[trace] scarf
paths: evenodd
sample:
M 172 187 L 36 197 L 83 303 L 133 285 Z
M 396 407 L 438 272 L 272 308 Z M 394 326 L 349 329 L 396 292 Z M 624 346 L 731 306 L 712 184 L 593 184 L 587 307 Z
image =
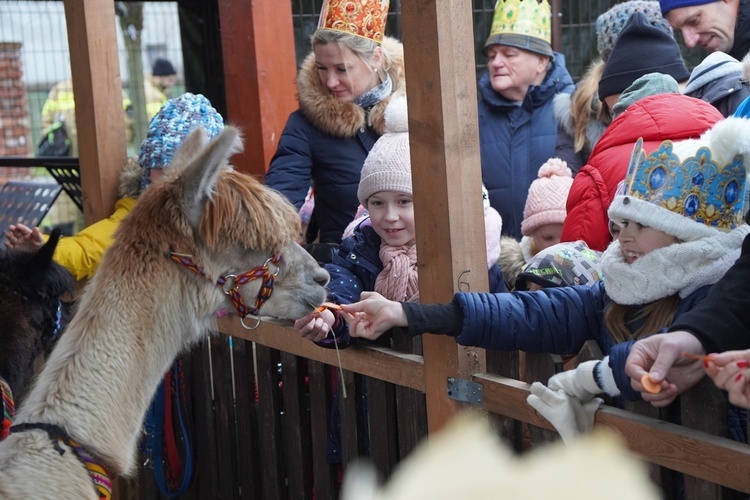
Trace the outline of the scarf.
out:
M 379 254 L 384 267 L 376 279 L 374 290 L 390 300 L 398 301 L 419 302 L 416 244 L 396 247 L 382 243 Z
M 740 256 L 743 239 L 750 231 L 750 226 L 744 224 L 727 233 L 719 232 L 715 235 L 688 242 L 677 243 L 652 251 L 629 264 L 625 260 L 618 240 L 611 243 L 602 256 L 601 264 L 606 292 L 615 303 L 626 305 L 643 305 L 678 293 L 681 298 L 685 298 L 700 287 L 716 283 L 728 270 Z
M 392 90 L 392 81 L 390 75 L 386 73 L 386 80 L 372 89 L 366 92 L 352 102 L 365 110 L 378 103 L 391 94 Z

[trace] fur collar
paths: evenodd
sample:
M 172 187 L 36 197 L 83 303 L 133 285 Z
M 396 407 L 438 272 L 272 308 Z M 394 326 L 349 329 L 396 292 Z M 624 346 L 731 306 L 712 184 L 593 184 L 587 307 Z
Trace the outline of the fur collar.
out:
M 119 197 L 128 197 L 137 198 L 141 191 L 140 187 L 143 170 L 134 158 L 128 157 L 120 174 L 120 182 L 118 192 Z
M 570 138 L 575 138 L 575 130 L 571 112 L 572 100 L 572 94 L 560 93 L 555 96 L 553 103 L 553 115 L 558 127 L 562 129 Z M 601 121 L 597 120 L 595 116 L 590 115 L 586 127 L 586 148 L 590 153 L 608 125 Z
M 373 106 L 368 116 L 364 109 L 351 102 L 344 102 L 337 99 L 330 93 L 320 80 L 316 70 L 314 53 L 310 52 L 302 64 L 297 79 L 297 84 L 300 110 L 308 121 L 317 128 L 330 135 L 346 138 L 354 137 L 357 131 L 367 126 L 371 126 L 377 134 L 382 135 L 385 129 L 384 111 L 390 101 L 390 97 Z M 382 44 L 383 51 L 389 55 L 392 60 L 392 64 L 389 70 L 393 85 L 393 94 L 405 91 L 403 47 L 400 41 L 390 37 L 385 37 Z

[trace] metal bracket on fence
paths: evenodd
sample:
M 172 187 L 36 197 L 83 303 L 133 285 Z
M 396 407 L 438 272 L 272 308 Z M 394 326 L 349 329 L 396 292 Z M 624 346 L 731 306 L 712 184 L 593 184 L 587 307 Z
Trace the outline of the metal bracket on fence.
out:
M 476 382 L 448 377 L 447 394 L 449 398 L 460 401 L 475 404 L 481 404 L 483 396 L 483 389 L 482 385 Z

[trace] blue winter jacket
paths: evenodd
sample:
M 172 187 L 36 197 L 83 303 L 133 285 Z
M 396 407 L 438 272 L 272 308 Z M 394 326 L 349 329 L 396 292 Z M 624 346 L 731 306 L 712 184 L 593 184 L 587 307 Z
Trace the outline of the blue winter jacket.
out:
M 490 203 L 502 216 L 504 234 L 520 239 L 522 235 L 520 230 L 527 193 L 532 181 L 536 179 L 541 165 L 554 155 L 558 129 L 553 115 L 554 97 L 560 93 L 572 93 L 575 84 L 565 67 L 564 55 L 556 53 L 552 66 L 541 85 L 530 87 L 523 102 L 519 103 L 508 100 L 492 89 L 488 71 L 478 81 L 479 102 L 478 107 L 480 149 L 483 181 L 489 192 Z
M 548 288 L 533 292 L 516 292 L 504 294 L 476 293 L 456 293 L 453 301 L 461 310 L 463 317 L 461 332 L 457 339 L 458 344 L 508 351 L 517 350 L 565 355 L 576 355 L 587 340 L 594 340 L 604 354 L 610 356 L 609 363 L 623 398 L 633 400 L 641 399 L 639 394 L 632 390 L 629 377 L 625 373 L 625 362 L 633 342 L 617 343 L 604 324 L 604 310 L 610 299 L 606 294 L 603 281 L 591 286 L 577 286 Z M 689 310 L 709 292 L 710 284 L 695 291 L 679 303 L 675 319 Z
M 328 286 L 328 301 L 340 304 L 347 304 L 359 301 L 362 291 L 373 291 L 377 277 L 384 267 L 379 255 L 381 240 L 367 219 L 358 225 L 351 236 L 343 240 L 331 263 L 324 266 L 331 276 Z M 492 293 L 507 292 L 501 269 L 496 265 L 489 270 L 489 288 Z M 333 328 L 339 348 L 349 347 L 357 340 L 349 336 L 347 322 L 341 321 Z M 324 347 L 335 348 L 333 338 L 317 343 Z

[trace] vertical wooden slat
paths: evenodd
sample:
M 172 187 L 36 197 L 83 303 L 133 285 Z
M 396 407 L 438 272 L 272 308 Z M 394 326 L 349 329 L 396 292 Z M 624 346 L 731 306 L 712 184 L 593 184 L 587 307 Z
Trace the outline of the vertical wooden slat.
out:
M 255 386 L 254 365 L 252 351 L 252 343 L 243 339 L 233 338 L 234 381 L 235 393 L 235 422 L 237 446 L 237 485 L 242 498 L 252 498 L 256 491 L 260 491 L 259 462 L 259 452 L 257 428 L 257 416 L 255 412 Z
M 114 3 L 109 0 L 66 0 L 64 3 L 70 54 L 70 60 L 76 106 L 75 110 L 81 171 L 85 223 L 88 225 L 110 215 L 113 209 L 116 198 L 119 174 L 126 158 L 126 144 L 125 121 L 122 100 L 122 88 L 117 49 Z
M 404 38 L 405 64 L 408 69 L 407 91 L 415 218 L 419 264 L 420 300 L 425 303 L 448 302 L 459 287 L 469 286 L 472 291 L 488 290 L 488 284 L 481 196 L 481 178 L 478 139 L 477 103 L 474 62 L 473 33 L 471 3 L 464 0 L 414 0 L 401 4 Z M 447 397 L 447 377 L 458 375 L 460 367 L 457 347 L 454 338 L 427 335 L 423 341 L 429 431 L 439 429 L 459 408 L 459 404 Z
M 199 430 L 195 435 L 195 448 L 197 464 L 199 468 L 197 472 L 197 482 L 198 498 L 214 498 L 219 487 L 219 477 L 215 465 L 216 461 L 215 422 L 214 417 L 210 367 L 210 340 L 206 339 L 191 351 L 192 363 L 192 372 L 195 428 Z
M 317 498 L 337 498 L 338 494 L 336 475 L 336 466 L 327 463 L 328 431 L 330 423 L 330 417 L 332 400 L 331 393 L 331 380 L 330 371 L 332 367 L 319 362 L 308 360 L 310 400 L 311 435 L 312 450 L 311 456 L 313 471 L 313 486 Z
M 282 394 L 284 405 L 284 420 L 283 431 L 288 483 L 289 499 L 304 499 L 309 497 L 312 490 L 312 473 L 310 435 L 310 419 L 305 403 L 307 399 L 305 386 L 306 364 L 304 359 L 287 353 L 281 353 L 283 387 Z
M 287 498 L 284 480 L 283 451 L 281 437 L 281 424 L 280 420 L 282 408 L 278 382 L 277 367 L 279 360 L 279 352 L 256 343 L 256 358 L 258 379 L 259 399 L 258 407 L 260 436 L 262 475 L 263 483 L 262 493 L 257 497 L 270 500 L 279 500 Z
M 374 378 L 368 378 L 366 391 L 368 403 L 368 417 L 370 436 L 370 457 L 383 478 L 389 477 L 399 457 L 398 450 L 398 436 L 399 422 L 396 417 L 395 390 L 394 385 Z
M 343 380 L 338 379 L 338 398 L 341 426 L 340 436 L 342 461 L 344 468 L 351 461 L 363 455 L 365 451 L 365 429 L 363 428 L 362 385 L 364 377 L 348 370 L 344 370 Z M 344 386 L 346 390 L 346 397 L 344 397 Z
M 218 484 L 217 491 L 221 499 L 238 499 L 238 492 L 236 486 L 236 444 L 233 433 L 234 423 L 231 364 L 228 342 L 230 338 L 222 335 L 217 335 L 210 338 L 213 375 L 215 430 L 216 457 L 215 466 L 217 470 Z
M 222 48 L 226 86 L 227 120 L 245 130 L 245 152 L 235 156 L 233 161 L 238 170 L 257 175 L 263 175 L 276 149 L 281 132 L 289 115 L 297 107 L 295 81 L 296 71 L 291 2 L 275 0 L 257 0 L 251 1 L 219 0 Z

